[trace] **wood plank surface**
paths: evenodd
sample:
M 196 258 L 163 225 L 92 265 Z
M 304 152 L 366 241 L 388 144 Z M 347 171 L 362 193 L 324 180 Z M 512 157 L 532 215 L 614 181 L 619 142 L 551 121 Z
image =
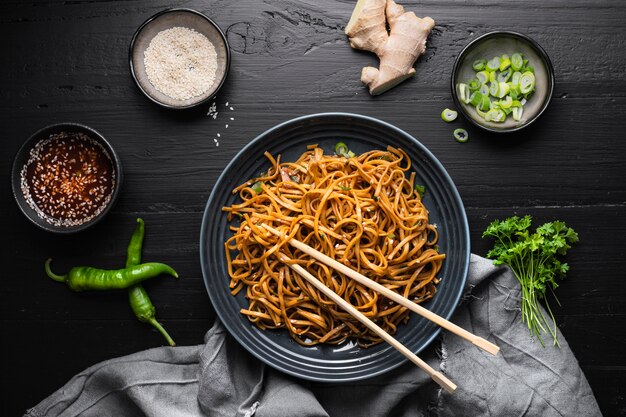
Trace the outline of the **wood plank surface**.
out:
M 73 1 L 4 1 L 0 5 L 0 47 L 4 52 L 0 74 L 0 181 L 2 185 L 0 227 L 6 237 L 2 252 L 4 286 L 0 290 L 0 333 L 2 337 L 1 415 L 18 415 L 64 384 L 74 374 L 99 361 L 163 344 L 159 335 L 133 318 L 124 296 L 117 293 L 75 294 L 43 275 L 43 260 L 53 256 L 55 269 L 62 271 L 78 263 L 113 268 L 124 262 L 126 244 L 138 215 L 146 220 L 145 260 L 167 261 L 180 272 L 180 280 L 163 277 L 146 284 L 162 321 L 179 344 L 199 344 L 216 316 L 204 289 L 199 262 L 199 231 L 204 206 L 218 175 L 244 145 L 273 125 L 304 114 L 332 111 L 360 113 L 385 120 L 415 136 L 434 153 L 451 175 L 464 201 L 470 224 L 473 252 L 484 256 L 489 244 L 479 236 L 491 219 L 532 213 L 538 223 L 561 218 L 578 231 L 582 241 L 569 253 L 570 273 L 557 292 L 562 305 L 555 312 L 559 326 L 588 378 L 605 416 L 626 415 L 626 281 L 624 277 L 626 250 L 626 92 L 626 3 L 614 1 L 539 1 L 511 2 L 430 0 L 401 2 L 409 9 L 434 18 L 437 24 L 429 39 L 427 53 L 416 63 L 417 76 L 379 97 L 371 98 L 358 79 L 361 67 L 378 63 L 373 55 L 349 49 L 343 31 L 354 4 L 353 0 L 195 1 L 189 0 Z M 9 176 L 14 154 L 28 136 L 41 127 L 61 121 L 82 122 L 101 132 L 117 149 L 124 167 L 123 191 L 111 214 L 93 229 L 71 236 L 57 236 L 35 229 L 18 210 L 11 194 Z M 488 135 L 461 120 L 449 126 L 438 117 L 443 108 L 452 106 L 449 79 L 454 58 L 471 39 L 494 29 L 518 30 L 537 40 L 551 57 L 557 76 L 552 104 L 536 124 L 513 135 Z M 219 113 L 216 120 L 206 115 L 209 106 L 186 112 L 169 112 L 150 103 L 134 85 L 128 66 L 128 44 L 136 28 L 151 15 L 168 7 L 191 7 L 212 17 L 225 30 L 233 53 L 229 78 L 215 100 Z M 467 127 L 471 140 L 459 145 L 450 134 L 454 127 Z

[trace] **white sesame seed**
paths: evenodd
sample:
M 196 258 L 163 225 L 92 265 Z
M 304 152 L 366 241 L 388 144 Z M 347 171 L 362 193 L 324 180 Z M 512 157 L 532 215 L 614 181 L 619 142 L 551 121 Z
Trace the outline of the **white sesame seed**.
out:
M 208 38 L 195 30 L 183 27 L 174 27 L 159 32 L 151 41 L 144 53 L 144 63 L 148 79 L 157 90 L 171 98 L 178 100 L 185 100 L 205 94 L 213 85 L 215 78 L 217 66 L 217 54 L 214 46 Z

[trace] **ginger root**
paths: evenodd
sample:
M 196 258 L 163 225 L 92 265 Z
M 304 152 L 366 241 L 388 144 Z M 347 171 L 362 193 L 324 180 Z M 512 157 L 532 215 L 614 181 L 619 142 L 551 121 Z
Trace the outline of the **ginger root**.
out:
M 436 23 L 431 17 L 419 18 L 412 12 L 405 12 L 403 7 L 397 4 L 392 0 L 358 0 L 349 22 L 346 27 L 345 32 L 348 37 L 352 48 L 374 52 L 380 59 L 380 68 L 368 67 L 363 68 L 361 75 L 361 81 L 368 86 L 371 95 L 378 95 L 397 85 L 408 78 L 412 77 L 416 72 L 413 65 L 419 56 L 425 51 L 427 38 Z

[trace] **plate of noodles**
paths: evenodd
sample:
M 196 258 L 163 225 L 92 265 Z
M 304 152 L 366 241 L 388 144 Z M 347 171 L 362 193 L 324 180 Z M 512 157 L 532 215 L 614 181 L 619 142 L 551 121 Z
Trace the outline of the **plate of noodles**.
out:
M 238 153 L 219 177 L 207 202 L 200 233 L 200 259 L 205 285 L 212 303 L 221 321 L 233 337 L 254 356 L 277 370 L 308 380 L 330 382 L 349 382 L 379 375 L 405 363 L 405 357 L 376 336 L 297 275 L 278 256 L 282 254 L 305 268 L 416 354 L 433 341 L 440 331 L 439 327 L 339 273 L 320 264 L 287 243 L 287 235 L 297 239 L 446 318 L 450 318 L 458 303 L 468 274 L 470 251 L 468 222 L 460 196 L 452 180 L 442 165 L 428 149 L 409 134 L 387 123 L 370 117 L 345 113 L 324 113 L 300 117 L 278 125 L 258 136 Z M 278 237 L 268 232 L 263 223 L 284 232 Z

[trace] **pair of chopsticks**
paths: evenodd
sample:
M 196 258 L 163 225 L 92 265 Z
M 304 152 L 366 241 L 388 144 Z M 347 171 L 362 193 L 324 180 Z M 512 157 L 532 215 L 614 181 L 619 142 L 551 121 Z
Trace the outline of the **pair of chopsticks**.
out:
M 376 291 L 395 302 L 433 322 L 443 328 L 469 341 L 478 347 L 494 355 L 499 352 L 499 347 L 481 337 L 475 335 L 434 313 L 379 284 L 356 271 L 296 239 L 290 238 L 288 243 L 322 263 L 351 278 L 357 282 Z M 354 307 L 313 276 L 304 268 L 298 264 L 288 263 L 290 258 L 279 252 L 279 259 L 286 264 L 321 292 L 401 353 L 408 359 L 422 369 L 436 382 L 448 392 L 452 392 L 456 389 L 456 385 L 441 373 L 435 370 Z M 265 224 L 261 224 L 265 229 L 277 236 L 286 237 L 283 233 Z

